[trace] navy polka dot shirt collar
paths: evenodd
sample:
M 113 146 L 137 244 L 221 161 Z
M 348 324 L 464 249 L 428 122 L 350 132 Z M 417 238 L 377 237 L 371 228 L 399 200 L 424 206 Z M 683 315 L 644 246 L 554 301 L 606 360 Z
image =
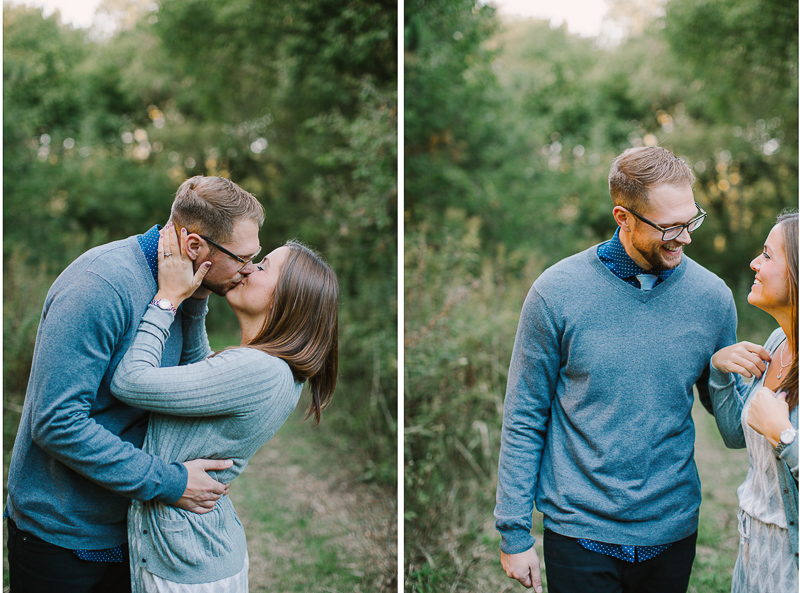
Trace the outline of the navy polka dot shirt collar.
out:
M 674 271 L 674 269 L 655 271 L 645 271 L 637 264 L 630 257 L 625 250 L 619 238 L 620 229 L 618 227 L 612 239 L 599 245 L 597 250 L 597 254 L 602 263 L 613 273 L 618 277 L 637 287 L 639 286 L 635 276 L 639 274 L 652 274 L 658 277 L 657 285 L 670 276 Z
M 162 227 L 159 225 L 155 225 L 145 233 L 137 236 L 137 239 L 156 282 L 158 281 L 158 267 L 157 252 L 159 236 L 159 232 Z

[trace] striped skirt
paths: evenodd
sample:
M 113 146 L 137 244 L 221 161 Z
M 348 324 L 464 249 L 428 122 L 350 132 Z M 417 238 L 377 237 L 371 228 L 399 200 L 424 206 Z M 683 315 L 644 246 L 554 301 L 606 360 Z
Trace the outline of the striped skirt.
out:
M 763 523 L 740 509 L 738 515 L 740 538 L 739 554 L 735 565 L 732 586 L 732 593 L 798 593 L 798 565 L 793 553 L 788 530 L 775 525 Z

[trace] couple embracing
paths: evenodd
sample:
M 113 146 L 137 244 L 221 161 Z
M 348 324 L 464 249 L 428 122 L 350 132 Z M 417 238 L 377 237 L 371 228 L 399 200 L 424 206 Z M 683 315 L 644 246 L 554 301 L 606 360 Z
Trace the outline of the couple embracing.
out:
M 89 592 L 146 591 L 247 592 L 248 559 L 244 531 L 227 493 L 229 484 L 244 470 L 249 459 L 272 437 L 294 409 L 306 383 L 312 399 L 306 415 L 318 421 L 336 386 L 338 357 L 338 282 L 332 269 L 315 252 L 292 240 L 260 259 L 259 231 L 265 212 L 256 198 L 225 178 L 197 176 L 184 182 L 177 192 L 167 226 L 92 249 L 73 262 L 55 281 L 45 299 L 23 412 L 9 470 L 7 507 L 9 578 L 13 593 L 52 591 Z M 241 345 L 212 353 L 204 326 L 210 292 L 224 296 L 240 323 Z
M 798 589 L 798 377 L 798 214 L 784 213 L 764 241 L 763 252 L 749 264 L 755 275 L 748 302 L 773 316 L 774 330 L 764 345 L 736 341 L 736 309 L 731 292 L 720 279 L 682 253 L 707 215 L 693 197 L 694 176 L 686 164 L 662 147 L 629 148 L 613 162 L 608 180 L 617 230 L 610 240 L 566 259 L 545 271 L 534 283 L 523 305 L 509 372 L 504 414 L 495 517 L 501 537 L 501 562 L 508 576 L 542 592 L 539 560 L 530 531 L 533 503 L 544 516 L 543 544 L 548 590 L 552 593 L 685 593 L 695 555 L 701 490 L 694 458 L 693 387 L 707 410 L 713 414 L 726 446 L 748 450 L 749 471 L 738 491 L 740 546 L 733 577 L 733 593 L 795 593 Z

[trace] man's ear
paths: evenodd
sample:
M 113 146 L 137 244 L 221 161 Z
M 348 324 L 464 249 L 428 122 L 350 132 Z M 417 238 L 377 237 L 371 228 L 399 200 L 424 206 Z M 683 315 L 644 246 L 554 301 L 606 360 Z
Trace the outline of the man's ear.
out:
M 629 212 L 624 208 L 620 206 L 615 206 L 613 210 L 613 214 L 614 218 L 621 230 L 626 232 L 630 232 L 630 219 Z
M 201 237 L 197 233 L 192 233 L 187 236 L 186 243 L 186 251 L 189 258 L 193 261 L 197 261 L 200 257 L 204 247 Z

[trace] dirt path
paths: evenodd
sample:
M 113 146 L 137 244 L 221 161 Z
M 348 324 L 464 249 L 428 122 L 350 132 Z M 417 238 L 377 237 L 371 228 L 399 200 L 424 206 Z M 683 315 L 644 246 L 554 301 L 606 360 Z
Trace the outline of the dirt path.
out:
M 284 593 L 310 590 L 334 593 L 394 593 L 397 589 L 397 509 L 394 494 L 371 484 L 362 483 L 332 449 L 324 446 L 324 439 L 312 432 L 308 424 L 297 425 L 293 417 L 251 461 L 243 475 L 233 484 L 231 495 L 247 534 L 250 559 L 250 591 Z

